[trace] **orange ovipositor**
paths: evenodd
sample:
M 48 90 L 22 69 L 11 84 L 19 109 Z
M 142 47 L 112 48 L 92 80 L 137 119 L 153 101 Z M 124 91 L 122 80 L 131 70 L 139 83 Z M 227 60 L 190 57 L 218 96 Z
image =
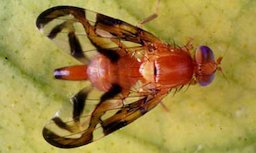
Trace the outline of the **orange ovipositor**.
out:
M 86 80 L 88 79 L 87 70 L 87 65 L 76 65 L 72 66 L 66 67 L 55 69 L 54 73 L 54 77 L 57 79 L 66 80 Z

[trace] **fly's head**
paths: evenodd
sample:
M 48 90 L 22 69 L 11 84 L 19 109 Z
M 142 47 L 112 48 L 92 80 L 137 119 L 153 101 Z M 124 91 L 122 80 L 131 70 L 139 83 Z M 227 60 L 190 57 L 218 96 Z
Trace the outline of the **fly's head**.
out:
M 206 86 L 210 84 L 213 80 L 215 75 L 216 70 L 222 71 L 220 66 L 222 59 L 222 57 L 219 57 L 215 62 L 214 54 L 212 50 L 207 46 L 201 46 L 199 47 L 198 47 L 195 53 L 195 68 L 194 72 L 195 72 L 196 81 L 202 86 Z

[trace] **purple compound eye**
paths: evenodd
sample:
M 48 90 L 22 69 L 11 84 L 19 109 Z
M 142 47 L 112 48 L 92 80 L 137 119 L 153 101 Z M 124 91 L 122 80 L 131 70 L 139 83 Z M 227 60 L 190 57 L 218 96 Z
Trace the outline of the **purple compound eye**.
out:
M 210 62 L 214 62 L 214 55 L 212 51 L 209 47 L 205 46 L 201 46 L 197 48 L 195 55 L 195 59 L 197 64 L 205 64 Z
M 206 86 L 210 84 L 214 79 L 215 77 L 214 73 L 210 75 L 201 76 L 197 76 L 197 80 L 201 87 L 202 86 Z
M 215 63 L 214 54 L 212 50 L 207 46 L 201 46 L 197 48 L 195 55 L 195 59 L 197 66 L 197 73 L 196 71 L 197 76 L 196 76 L 198 83 L 202 86 L 206 86 L 210 84 L 214 79 L 214 75 L 216 68 L 216 64 L 213 63 Z

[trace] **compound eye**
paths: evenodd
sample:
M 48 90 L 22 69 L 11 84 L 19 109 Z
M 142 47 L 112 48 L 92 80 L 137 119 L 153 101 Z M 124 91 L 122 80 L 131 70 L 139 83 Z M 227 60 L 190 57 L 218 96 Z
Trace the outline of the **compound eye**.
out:
M 199 83 L 200 86 L 207 86 L 208 85 L 214 80 L 215 74 L 214 73 L 210 75 L 207 75 L 197 76 L 197 78 L 196 78 L 198 83 Z
M 213 52 L 212 51 L 208 46 L 201 46 L 197 48 L 195 55 L 195 59 L 197 64 L 205 64 L 210 62 L 214 62 L 215 61 Z

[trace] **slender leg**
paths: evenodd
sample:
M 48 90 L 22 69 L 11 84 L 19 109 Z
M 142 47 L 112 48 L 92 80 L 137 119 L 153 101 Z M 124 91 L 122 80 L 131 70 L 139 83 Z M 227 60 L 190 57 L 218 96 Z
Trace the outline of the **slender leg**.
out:
M 170 112 L 167 106 L 161 101 L 160 104 L 165 112 Z
M 153 20 L 157 18 L 158 17 L 158 13 L 159 9 L 160 0 L 157 0 L 154 13 L 144 19 L 140 22 L 138 26 L 141 27 L 147 23 L 148 23 Z
M 193 45 L 192 40 L 193 42 L 193 38 L 188 38 L 188 39 L 187 43 L 183 46 L 180 48 L 184 51 L 187 51 L 189 54 L 191 49 L 192 50 L 194 48 Z

